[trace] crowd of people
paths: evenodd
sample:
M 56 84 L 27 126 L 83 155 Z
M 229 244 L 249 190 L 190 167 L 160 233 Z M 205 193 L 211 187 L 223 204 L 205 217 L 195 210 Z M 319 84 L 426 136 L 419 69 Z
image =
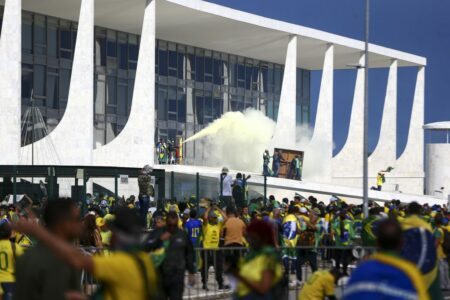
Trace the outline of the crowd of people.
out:
M 286 179 L 302 180 L 303 161 L 301 156 L 297 154 L 290 160 L 284 159 L 284 154 L 282 150 L 276 150 L 272 156 L 270 155 L 269 150 L 265 150 L 263 154 L 263 176 L 279 177 L 280 173 L 280 169 L 283 164 L 287 165 Z M 270 161 L 272 158 L 272 166 L 270 169 Z
M 299 299 L 333 299 L 336 295 L 335 287 L 340 278 L 349 277 L 343 293 L 343 299 L 441 299 L 441 290 L 450 289 L 448 261 L 450 254 L 450 213 L 445 206 L 433 205 L 403 204 L 396 200 L 380 205 L 375 202 L 369 202 L 369 217 L 363 217 L 362 205 L 352 205 L 340 197 L 332 196 L 327 203 L 297 194 L 292 199 L 258 198 L 237 205 L 233 196 L 215 200 L 204 198 L 198 203 L 193 198 L 182 201 L 172 199 L 161 201 L 158 206 L 151 200 L 154 192 L 148 179 L 151 169 L 144 167 L 139 178 L 140 195 L 117 200 L 105 196 L 89 197 L 88 211 L 81 213 L 79 203 L 68 199 L 51 199 L 39 206 L 12 205 L 0 204 L 0 288 L 4 299 L 87 299 L 88 295 L 96 299 L 182 299 L 186 283 L 189 288 L 198 284 L 206 293 L 211 287 L 211 280 L 216 282 L 218 291 L 229 291 L 237 299 L 287 299 L 288 287 L 300 289 Z M 309 265 L 312 274 L 305 278 L 303 270 Z M 210 268 L 214 268 L 214 278 L 209 281 Z M 362 246 L 366 253 L 351 251 Z M 319 270 L 319 264 L 328 268 Z
M 160 139 L 160 140 L 156 145 L 156 152 L 158 163 L 159 164 L 178 164 L 181 157 L 180 152 L 180 147 L 175 145 L 175 142 L 172 140 L 168 140 L 167 143 L 164 139 Z

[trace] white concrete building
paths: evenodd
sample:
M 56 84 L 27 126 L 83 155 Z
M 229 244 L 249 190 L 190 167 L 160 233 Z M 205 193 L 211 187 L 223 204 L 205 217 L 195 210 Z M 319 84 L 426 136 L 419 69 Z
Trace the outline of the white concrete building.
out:
M 48 136 L 36 142 L 34 146 L 35 164 L 102 165 L 137 167 L 154 163 L 155 143 L 160 138 L 189 137 L 225 112 L 253 107 L 262 111 L 270 118 L 283 121 L 277 123 L 271 147 L 293 148 L 297 126 L 310 123 L 310 71 L 323 70 L 316 119 L 311 141 L 305 151 L 304 176 L 308 181 L 308 173 L 316 167 L 308 158 L 309 153 L 321 153 L 323 174 L 314 181 L 360 187 L 362 174 L 364 67 L 357 70 L 350 124 L 346 144 L 340 152 L 333 158 L 333 93 L 334 69 L 348 69 L 349 64 L 364 63 L 364 42 L 310 28 L 267 18 L 198 0 L 0 0 L 1 9 L 0 66 L 0 164 L 31 164 L 31 146 L 29 141 L 21 141 L 21 115 L 30 104 L 31 93 L 36 106 L 40 108 L 49 128 L 53 129 Z M 370 175 L 388 166 L 394 166 L 396 171 L 389 175 L 389 181 L 398 185 L 399 190 L 422 195 L 424 188 L 423 134 L 424 110 L 424 93 L 426 58 L 377 45 L 369 44 L 370 68 L 389 68 L 386 98 L 379 142 L 370 159 Z M 417 67 L 417 78 L 407 146 L 400 158 L 396 157 L 397 70 L 402 67 Z M 191 165 L 201 164 L 203 154 L 202 143 L 197 141 L 184 147 L 184 161 Z M 22 130 L 28 130 L 29 124 L 24 124 Z
M 426 194 L 450 201 L 450 121 L 445 122 L 438 122 L 425 125 L 424 128 L 430 136 L 427 138 L 426 151 Z

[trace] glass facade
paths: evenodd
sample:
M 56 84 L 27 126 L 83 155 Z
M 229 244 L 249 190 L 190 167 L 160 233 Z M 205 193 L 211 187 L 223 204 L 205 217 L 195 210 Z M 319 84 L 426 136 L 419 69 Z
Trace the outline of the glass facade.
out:
M 228 111 L 242 111 L 250 107 L 260 110 L 269 117 L 276 120 L 279 106 L 284 70 L 282 65 L 166 41 L 158 40 L 156 48 L 156 84 L 155 88 L 156 124 L 156 141 L 160 138 L 174 140 L 178 137 L 188 138 Z M 22 115 L 31 104 L 30 100 L 33 95 L 36 106 L 40 109 L 49 131 L 56 127 L 63 115 L 67 104 L 71 72 L 77 32 L 77 23 L 69 21 L 27 12 L 23 12 L 22 37 Z M 95 63 L 94 86 L 94 131 L 95 143 L 97 147 L 113 140 L 126 124 L 130 110 L 139 50 L 139 36 L 119 31 L 95 27 L 94 59 Z M 309 124 L 310 112 L 310 70 L 297 69 L 297 125 Z M 187 144 L 184 150 L 185 163 L 201 164 L 203 156 L 202 141 Z M 0 20 L 4 9 L 0 6 Z
M 257 60 L 166 41 L 158 40 L 156 55 L 156 85 L 157 137 L 165 139 L 174 140 L 178 137 L 185 139 L 191 136 L 228 111 L 242 111 L 248 108 L 259 109 L 272 119 L 276 120 L 278 112 L 284 69 L 282 65 Z M 310 71 L 297 69 L 297 124 L 309 124 L 310 104 Z M 203 160 L 203 152 L 202 141 L 197 141 L 185 145 L 184 150 L 185 163 L 201 165 Z

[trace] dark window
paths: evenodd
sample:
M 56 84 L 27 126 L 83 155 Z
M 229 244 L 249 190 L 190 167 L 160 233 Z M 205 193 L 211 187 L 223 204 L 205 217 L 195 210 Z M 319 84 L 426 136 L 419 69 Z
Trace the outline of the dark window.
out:
M 33 76 L 34 74 L 33 85 L 33 96 L 38 97 L 45 97 L 45 85 L 46 71 L 46 67 L 43 65 L 34 65 L 34 71 Z
M 35 54 L 46 55 L 46 21 L 44 16 L 36 15 L 35 14 L 34 21 L 34 27 L 33 25 L 34 30 L 33 34 L 34 38 L 34 52 Z
M 168 60 L 167 51 L 162 49 L 159 49 L 158 51 L 159 55 L 158 64 L 159 71 L 159 75 L 164 76 L 168 76 Z
M 65 69 L 61 69 L 60 72 L 60 97 L 65 99 L 69 98 L 68 97 L 70 82 L 71 74 L 71 70 Z
M 117 111 L 118 115 L 125 116 L 127 116 L 127 104 L 128 92 L 128 88 L 126 84 L 121 83 L 121 84 L 118 85 L 117 92 L 117 103 L 118 101 Z
M 31 92 L 33 88 L 33 67 L 34 66 L 30 65 L 23 64 L 22 69 L 22 88 L 21 86 L 22 92 L 22 98 L 24 98 L 29 99 L 31 96 Z
M 128 53 L 127 51 L 128 47 L 127 42 L 127 38 L 126 34 L 120 33 L 119 32 L 118 39 L 118 45 L 119 69 L 127 70 L 128 66 Z
M 58 35 L 57 28 L 58 24 L 57 20 L 52 18 L 48 18 L 47 21 L 47 52 L 48 56 L 53 57 L 57 57 L 58 49 Z
M 196 70 L 195 68 L 196 73 L 195 80 L 198 82 L 204 82 L 204 57 L 199 55 L 200 54 L 196 54 Z
M 117 57 L 117 50 L 116 37 L 116 33 L 110 30 L 108 30 L 107 33 L 107 56 L 110 57 Z
M 186 96 L 183 90 L 184 89 L 178 89 L 177 95 L 178 101 L 178 122 L 182 122 L 182 123 L 186 122 Z
M 164 121 L 167 120 L 167 89 L 166 87 L 158 86 L 158 95 L 157 108 L 157 112 L 158 120 Z
M 50 108 L 57 109 L 59 104 L 58 101 L 58 69 L 50 68 L 48 69 L 47 84 L 47 107 Z
M 115 105 L 117 104 L 116 89 L 116 78 L 111 76 L 108 76 L 107 81 L 107 104 L 110 105 Z
M 22 50 L 24 54 L 31 54 L 33 49 L 32 44 L 33 44 L 32 37 L 32 16 L 26 13 L 23 13 L 22 28 Z

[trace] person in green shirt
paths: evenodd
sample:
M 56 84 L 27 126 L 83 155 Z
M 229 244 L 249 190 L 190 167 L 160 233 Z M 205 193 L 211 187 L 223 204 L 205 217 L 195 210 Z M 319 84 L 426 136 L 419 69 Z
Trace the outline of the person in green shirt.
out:
M 350 247 L 355 237 L 353 221 L 347 217 L 346 211 L 342 211 L 333 223 L 333 227 L 332 229 L 336 247 L 342 247 L 335 250 L 335 255 L 336 267 L 340 269 L 340 265 L 342 262 L 343 270 L 343 274 L 348 277 L 347 269 L 351 259 L 352 255 Z
M 298 154 L 295 158 L 295 179 L 301 181 L 302 179 L 302 162 L 299 155 Z
M 370 247 L 375 247 L 376 245 L 376 235 L 375 230 L 377 225 L 378 225 L 380 218 L 378 214 L 379 210 L 380 209 L 376 207 L 369 209 L 369 217 L 363 220 L 362 226 L 362 230 L 361 235 L 363 246 Z

